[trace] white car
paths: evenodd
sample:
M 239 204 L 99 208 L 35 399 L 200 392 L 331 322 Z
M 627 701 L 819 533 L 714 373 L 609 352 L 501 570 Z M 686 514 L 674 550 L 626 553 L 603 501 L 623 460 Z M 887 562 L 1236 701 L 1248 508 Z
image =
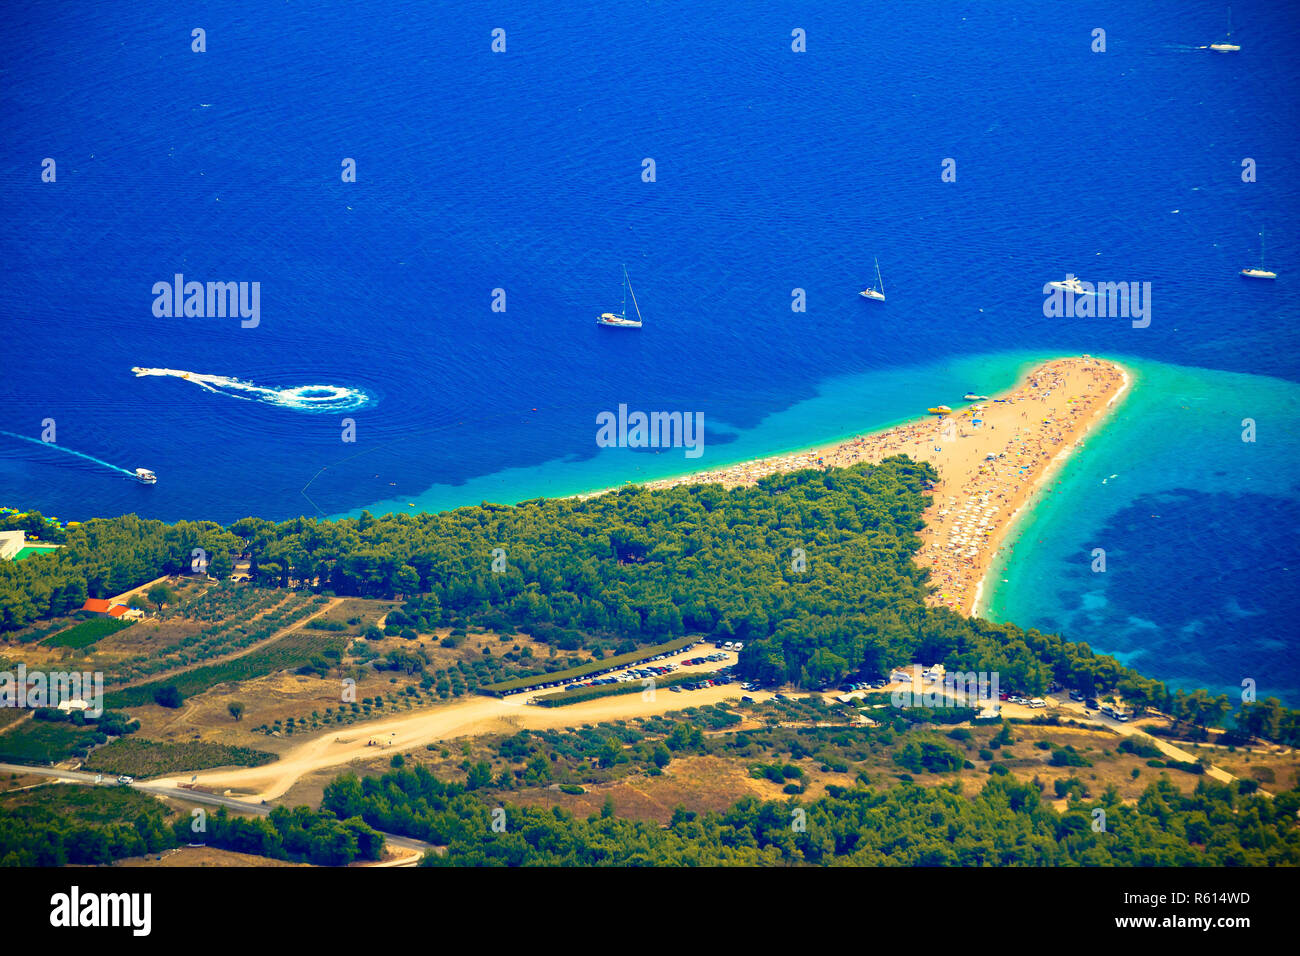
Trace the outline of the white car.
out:
M 1048 705 L 1045 700 L 1040 698 L 1034 698 L 1028 702 L 1028 706 L 1035 709 L 1044 708 Z
M 131 776 L 123 774 L 117 778 L 118 784 L 127 785 L 133 784 L 134 778 Z

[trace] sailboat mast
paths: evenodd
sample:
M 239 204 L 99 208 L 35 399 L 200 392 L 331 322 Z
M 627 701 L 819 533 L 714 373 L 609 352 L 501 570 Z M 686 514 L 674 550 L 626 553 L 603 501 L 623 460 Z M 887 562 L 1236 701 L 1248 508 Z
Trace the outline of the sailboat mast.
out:
M 642 320 L 636 300 L 634 291 L 631 286 L 630 279 L 627 274 L 625 265 L 624 267 L 625 281 L 627 290 L 631 295 L 635 310 L 637 314 L 637 319 L 639 323 Z
M 880 292 L 884 295 L 883 284 L 883 278 L 880 272 L 878 262 L 878 256 L 875 260 L 876 270 L 877 268 L 878 283 L 880 287 Z

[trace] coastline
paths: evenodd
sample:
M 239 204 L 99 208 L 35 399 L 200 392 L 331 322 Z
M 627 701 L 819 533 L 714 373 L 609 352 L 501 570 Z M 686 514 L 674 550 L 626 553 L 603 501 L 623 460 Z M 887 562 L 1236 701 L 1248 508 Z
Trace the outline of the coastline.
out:
M 940 473 L 925 518 L 917 564 L 931 569 L 932 604 L 944 604 L 964 614 L 978 614 L 987 591 L 985 583 L 997 557 L 1004 557 L 1003 541 L 1069 456 L 1127 393 L 1132 381 L 1127 369 L 1115 362 L 1086 355 L 1045 360 L 1027 369 L 1011 389 L 938 416 L 922 417 L 805 449 L 679 476 L 635 483 L 639 487 L 664 488 L 717 482 L 727 487 L 750 485 L 769 475 L 808 468 L 840 467 L 901 454 L 932 463 Z M 569 496 L 583 500 L 619 489 L 607 488 Z
M 436 483 L 417 493 L 383 498 L 371 495 L 367 503 L 327 515 L 331 518 L 355 518 L 364 510 L 373 514 L 439 512 L 487 502 L 511 505 L 531 500 L 585 497 L 653 481 L 688 478 L 701 473 L 719 471 L 753 461 L 804 453 L 913 421 L 926 405 L 937 401 L 960 407 L 963 390 L 957 383 L 979 384 L 983 391 L 1000 393 L 1014 387 L 1030 371 L 1060 354 L 1037 349 L 974 354 L 917 364 L 834 375 L 819 380 L 813 394 L 778 409 L 767 410 L 757 422 L 743 427 L 711 419 L 713 431 L 720 428 L 731 437 L 721 444 L 711 444 L 703 460 L 683 459 L 671 451 L 653 455 L 636 455 L 624 449 L 600 449 L 595 456 L 561 456 L 530 464 L 506 467 L 454 484 Z M 355 479 L 363 485 L 376 476 L 358 467 Z M 929 398 L 919 409 L 913 396 Z M 345 469 L 331 467 L 337 480 Z
M 986 611 L 996 591 L 991 585 L 990 579 L 1006 556 L 1006 542 L 1021 530 L 1021 523 L 1039 502 L 1040 492 L 1052 475 L 1060 469 L 1085 440 L 1115 412 L 1131 388 L 1134 376 L 1127 367 L 1114 363 L 1121 373 L 1121 385 L 1083 427 L 1075 441 L 1051 460 L 1030 489 L 1025 498 L 1009 517 L 985 563 L 971 602 L 970 615 L 978 617 Z

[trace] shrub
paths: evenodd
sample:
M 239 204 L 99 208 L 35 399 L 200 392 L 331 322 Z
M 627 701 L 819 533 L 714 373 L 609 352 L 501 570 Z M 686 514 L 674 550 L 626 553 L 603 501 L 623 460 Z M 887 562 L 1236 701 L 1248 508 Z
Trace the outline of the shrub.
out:
M 182 705 L 183 699 L 179 689 L 174 685 L 168 684 L 157 687 L 153 691 L 153 699 L 155 703 L 161 706 L 174 709 Z

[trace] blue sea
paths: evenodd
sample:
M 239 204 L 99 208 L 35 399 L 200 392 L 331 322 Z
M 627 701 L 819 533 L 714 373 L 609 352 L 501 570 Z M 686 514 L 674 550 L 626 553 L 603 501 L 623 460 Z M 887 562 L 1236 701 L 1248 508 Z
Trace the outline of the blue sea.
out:
M 1227 6 L 1214 2 L 988 2 L 671 5 L 650 2 L 205 4 L 196 9 L 146 0 L 126 5 L 38 2 L 8 8 L 0 40 L 0 318 L 5 328 L 0 413 L 0 435 L 0 503 L 72 519 L 129 512 L 168 519 L 410 512 L 583 491 L 807 446 L 911 417 L 928 405 L 1006 387 L 1034 359 L 1083 352 L 1120 359 L 1135 369 L 1134 391 L 1116 418 L 1069 462 L 989 594 L 989 615 L 1062 631 L 1175 683 L 1233 689 L 1244 678 L 1300 704 L 1297 644 L 1297 309 L 1300 15 L 1294 2 L 1233 3 L 1233 55 L 1197 50 L 1228 32 Z M 1042 285 L 1071 272 L 1087 280 L 1152 283 L 1150 326 L 1119 318 L 1044 318 Z M 628 409 L 704 413 L 704 454 L 597 447 L 596 415 Z M 155 284 L 184 281 L 260 283 L 258 318 L 156 316 Z M 645 323 L 640 331 L 597 328 L 595 314 L 618 307 L 625 264 Z M 1245 282 L 1237 271 L 1260 260 L 1262 232 L 1276 283 Z M 887 302 L 860 299 L 879 259 Z M 1096 546 L 1111 556 L 1104 576 L 1080 562 Z M 121 472 L 153 468 L 160 481 L 144 487 Z M 1257 442 L 1241 442 L 1241 419 L 1257 421 Z

